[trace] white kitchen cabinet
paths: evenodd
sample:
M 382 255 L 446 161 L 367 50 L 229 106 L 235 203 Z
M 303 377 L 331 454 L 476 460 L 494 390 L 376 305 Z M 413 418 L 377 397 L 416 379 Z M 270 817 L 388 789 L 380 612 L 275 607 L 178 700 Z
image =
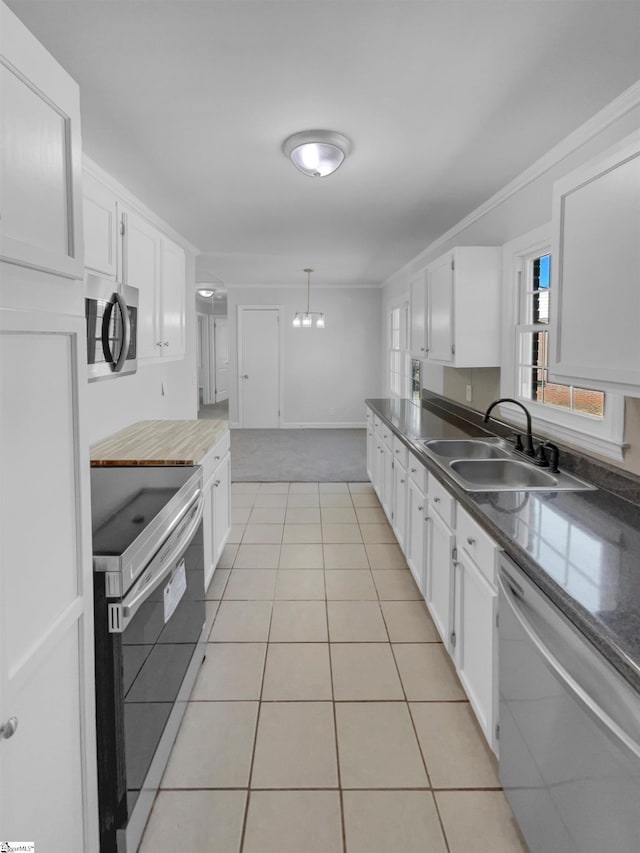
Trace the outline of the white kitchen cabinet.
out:
M 426 602 L 446 649 L 452 654 L 453 650 L 454 584 L 454 569 L 452 557 L 455 540 L 455 534 L 436 509 L 429 494 L 427 517 Z
M 617 392 L 630 396 L 640 396 L 640 337 L 637 332 L 640 313 L 640 289 L 638 285 L 640 266 L 640 132 L 636 132 L 603 156 L 581 167 L 565 176 L 554 185 L 551 279 L 552 322 L 549 367 L 551 377 L 567 384 L 576 384 L 583 388 Z
M 231 529 L 231 483 L 230 460 L 230 436 L 228 430 L 223 437 L 208 451 L 201 463 L 203 471 L 203 490 L 205 501 L 203 516 L 203 527 L 205 566 L 205 589 L 208 587 Z
M 426 358 L 426 339 L 426 282 L 425 271 L 422 271 L 410 281 L 410 346 L 411 354 L 417 358 Z
M 184 357 L 185 349 L 185 251 L 168 238 L 146 218 L 130 207 L 120 202 L 119 215 L 121 225 L 120 278 L 122 283 L 139 288 L 138 323 L 138 359 L 148 359 Z
M 367 475 L 373 484 L 375 477 L 374 471 L 375 465 L 376 441 L 373 414 L 367 406 L 366 415 L 366 467 Z
M 487 740 L 493 750 L 497 751 L 496 727 L 498 710 L 497 657 L 497 617 L 498 595 L 496 587 L 489 583 L 485 575 L 468 555 L 463 547 L 458 547 L 456 563 L 455 626 L 455 641 L 454 660 L 459 677 Z
M 118 216 L 117 196 L 106 185 L 85 169 L 83 173 L 83 221 L 84 243 L 84 267 L 103 276 L 117 279 Z
M 2 5 L 0 81 L 2 96 L 2 120 L 0 124 L 0 148 L 2 152 L 0 258 L 18 265 L 64 277 L 83 279 L 83 261 L 81 202 L 81 151 L 79 90 L 75 83 L 53 58 L 21 24 L 9 9 Z
M 405 555 L 409 568 L 422 595 L 426 596 L 426 560 L 427 538 L 427 498 L 425 494 L 420 488 L 415 479 L 410 477 L 408 482 L 407 501 L 407 525 Z
M 394 485 L 394 460 L 392 447 L 383 438 L 382 449 L 382 459 L 383 475 L 381 504 L 390 523 L 392 523 L 393 513 Z
M 82 282 L 82 233 L 79 167 L 79 89 L 6 6 L 1 5 L 2 140 L 4 152 L 1 255 L 0 272 L 3 306 L 0 310 L 0 528 L 0 725 L 10 725 L 0 743 L 0 838 L 34 840 L 36 850 L 98 852 L 98 827 L 94 684 L 93 603 L 88 449 L 82 417 L 86 380 L 86 339 Z
M 480 725 L 492 749 L 497 752 L 496 724 L 498 716 L 497 623 L 498 594 L 496 580 L 497 545 L 478 523 L 458 504 L 457 515 L 455 610 L 455 641 L 454 659 L 458 673 Z
M 426 359 L 431 362 L 453 367 L 477 367 L 500 366 L 500 299 L 501 249 L 497 247 L 457 247 L 427 266 L 426 303 Z
M 406 553 L 407 511 L 408 487 L 408 477 L 407 468 L 401 464 L 400 460 L 396 457 L 393 461 L 393 503 L 391 524 L 398 543 L 403 552 Z

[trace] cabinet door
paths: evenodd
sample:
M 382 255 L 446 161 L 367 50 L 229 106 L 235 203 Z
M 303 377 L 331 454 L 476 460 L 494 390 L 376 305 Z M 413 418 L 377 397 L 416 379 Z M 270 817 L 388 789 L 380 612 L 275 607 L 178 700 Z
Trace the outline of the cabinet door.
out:
M 81 196 L 81 150 L 79 90 L 77 85 L 3 3 L 0 33 L 0 86 L 2 93 L 2 120 L 0 124 L 1 173 L 0 182 L 2 188 L 1 211 L 0 258 L 28 267 L 71 278 L 81 279 L 83 275 Z
M 490 745 L 495 750 L 495 726 L 497 718 L 497 630 L 496 621 L 498 593 L 466 554 L 460 552 L 456 563 L 455 628 L 456 640 L 454 658 L 458 674 L 482 729 Z
M 227 453 L 214 473 L 212 488 L 213 510 L 213 556 L 214 564 L 217 564 L 231 529 L 231 487 L 230 454 Z
M 407 469 L 402 466 L 396 457 L 393 463 L 393 483 L 394 487 L 393 502 L 393 512 L 392 527 L 399 545 L 403 552 L 406 552 L 407 501 L 408 487 L 408 478 Z
M 35 841 L 36 850 L 98 851 L 95 729 L 92 567 L 87 446 L 80 423 L 81 399 L 86 383 L 84 357 L 86 344 L 83 319 L 31 312 L 0 310 L 0 383 L 3 389 L 0 410 L 0 516 L 3 534 L 0 552 L 0 724 L 15 717 L 18 725 L 11 739 L 0 740 L 0 837 Z
M 122 237 L 122 283 L 139 288 L 138 321 L 138 359 L 160 357 L 163 346 L 163 342 L 160 336 L 160 252 L 161 234 L 151 223 L 131 209 L 121 206 L 121 215 L 124 233 Z
M 427 334 L 428 346 L 427 355 L 430 360 L 447 363 L 453 362 L 454 327 L 453 308 L 453 280 L 454 272 L 452 268 L 453 260 L 451 252 L 429 266 L 427 276 Z
M 421 593 L 425 597 L 426 541 L 428 527 L 426 523 L 426 497 L 411 478 L 408 483 L 407 504 L 407 516 L 406 555 L 407 563 L 413 575 L 415 581 Z
M 438 514 L 429 507 L 428 513 L 427 555 L 427 602 L 433 619 L 440 633 L 445 647 L 451 654 L 452 648 L 454 573 L 452 558 L 452 552 L 454 544 L 454 536 L 451 530 L 441 519 Z
M 382 446 L 383 470 L 383 478 L 381 504 L 384 510 L 390 523 L 392 522 L 394 483 L 394 471 L 393 469 L 394 457 L 392 449 L 384 442 Z
M 375 479 L 374 468 L 375 464 L 376 444 L 375 434 L 373 426 L 368 422 L 367 428 L 366 451 L 366 461 L 367 475 L 373 484 Z
M 161 251 L 161 284 L 162 290 L 161 307 L 162 329 L 161 337 L 163 345 L 162 349 L 163 355 L 171 357 L 184 356 L 185 350 L 185 314 L 186 296 L 185 292 L 186 272 L 185 266 L 186 262 L 185 253 L 181 246 L 163 237 Z
M 412 355 L 418 358 L 425 358 L 426 354 L 426 282 L 424 273 L 420 273 L 416 278 L 411 281 L 410 288 L 410 348 Z
M 384 488 L 384 445 L 377 430 L 374 434 L 374 441 L 375 447 L 373 463 L 373 472 L 374 476 L 372 481 L 377 495 L 382 504 Z
M 588 388 L 602 388 L 640 396 L 640 337 L 637 332 L 640 313 L 640 289 L 637 284 L 640 267 L 640 133 L 636 133 L 632 144 L 568 175 L 554 186 L 554 213 L 552 259 L 552 321 L 556 325 L 550 353 L 550 373 L 564 381 Z
M 105 276 L 116 278 L 117 272 L 117 242 L 118 228 L 116 196 L 90 173 L 83 172 L 83 215 L 84 237 L 84 261 L 85 267 Z

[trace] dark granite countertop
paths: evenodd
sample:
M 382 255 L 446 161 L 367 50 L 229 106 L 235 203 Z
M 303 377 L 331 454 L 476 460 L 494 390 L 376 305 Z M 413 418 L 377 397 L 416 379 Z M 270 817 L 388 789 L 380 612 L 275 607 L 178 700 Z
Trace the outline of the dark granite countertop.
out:
M 420 460 L 449 490 L 467 511 L 479 521 L 498 544 L 625 678 L 640 692 L 640 507 L 604 489 L 580 492 L 466 492 L 421 450 L 420 441 L 433 438 L 460 438 L 487 434 L 486 430 L 435 405 L 414 403 L 408 400 L 368 399 L 366 404 L 395 431 Z

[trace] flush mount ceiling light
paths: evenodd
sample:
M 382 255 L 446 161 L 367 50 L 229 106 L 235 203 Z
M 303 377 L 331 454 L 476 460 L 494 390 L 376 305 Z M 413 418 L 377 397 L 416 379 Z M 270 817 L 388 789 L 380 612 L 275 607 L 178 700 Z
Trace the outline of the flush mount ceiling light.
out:
M 311 328 L 313 324 L 313 317 L 316 316 L 316 328 L 325 328 L 325 318 L 323 313 L 310 311 L 310 275 L 314 270 L 307 268 L 303 270 L 307 275 L 307 307 L 306 312 L 296 312 L 292 322 L 293 327 L 298 328 Z
M 286 139 L 283 144 L 282 149 L 285 154 L 301 172 L 312 177 L 322 177 L 330 175 L 337 170 L 347 155 L 351 152 L 352 144 L 348 138 L 341 134 L 335 132 L 322 130 L 309 130 L 294 134 Z
M 212 297 L 215 293 L 215 289 L 203 287 L 202 288 L 198 288 L 197 292 L 200 296 L 204 298 L 208 298 Z

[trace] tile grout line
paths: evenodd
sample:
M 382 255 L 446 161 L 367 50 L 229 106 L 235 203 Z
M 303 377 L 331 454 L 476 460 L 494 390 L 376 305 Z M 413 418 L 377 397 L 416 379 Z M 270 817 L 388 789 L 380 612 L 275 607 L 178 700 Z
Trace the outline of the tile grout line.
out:
M 238 853 L 243 853 L 251 796 L 251 785 L 254 765 L 258 734 L 262 704 L 262 698 L 266 673 L 266 667 L 269 649 L 269 639 L 273 617 L 273 603 L 271 606 L 268 629 L 266 635 L 266 640 L 261 682 L 256 719 L 249 773 L 247 784 L 247 794 L 244 813 L 239 849 Z

